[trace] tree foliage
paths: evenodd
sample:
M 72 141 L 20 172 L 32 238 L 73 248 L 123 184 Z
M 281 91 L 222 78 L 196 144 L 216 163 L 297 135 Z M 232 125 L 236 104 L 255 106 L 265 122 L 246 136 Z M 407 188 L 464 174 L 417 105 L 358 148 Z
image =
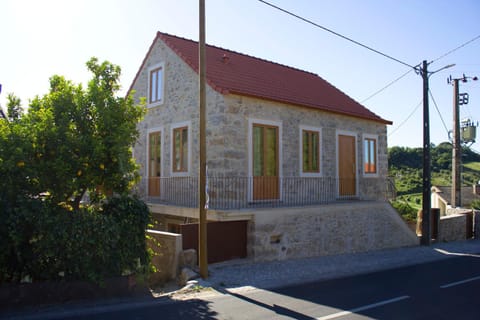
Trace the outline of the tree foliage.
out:
M 108 62 L 99 63 L 96 58 L 92 58 L 86 65 L 93 75 L 86 89 L 60 76 L 51 76 L 49 93 L 30 102 L 29 111 L 23 116 L 18 112 L 20 100 L 9 94 L 9 118 L 16 120 L 8 123 L 4 122 L 0 130 L 2 142 L 0 157 L 10 172 L 2 172 L 2 176 L 7 177 L 8 188 L 18 184 L 10 193 L 25 192 L 33 196 L 42 196 L 55 203 L 63 203 L 76 209 L 87 190 L 93 195 L 105 196 L 106 192 L 126 193 L 138 178 L 135 164 L 130 150 L 138 135 L 136 125 L 143 115 L 145 109 L 140 105 L 135 105 L 131 96 L 124 98 L 115 96 L 119 89 L 120 68 Z
M 423 148 L 393 147 L 388 149 L 389 172 L 395 179 L 396 188 L 399 195 L 422 192 Z M 452 165 L 452 144 L 448 142 L 442 142 L 437 146 L 431 145 L 431 162 L 432 184 L 443 185 L 450 185 Z M 480 173 L 465 166 L 462 169 L 462 180 L 464 185 L 470 185 L 480 180 Z M 480 155 L 467 147 L 462 147 L 462 160 L 463 164 L 480 161 Z
M 65 278 L 99 280 L 104 277 L 119 275 L 126 270 L 135 270 L 139 264 L 145 266 L 148 257 L 145 245 L 145 230 L 149 221 L 149 210 L 143 202 L 127 194 L 132 186 L 137 182 L 138 176 L 136 165 L 132 157 L 131 148 L 138 136 L 136 126 L 145 111 L 143 102 L 135 106 L 132 96 L 118 98 L 120 68 L 106 61 L 101 64 L 95 57 L 86 63 L 92 77 L 86 88 L 57 75 L 50 78 L 50 88 L 47 94 L 35 97 L 29 104 L 28 112 L 22 113 L 21 100 L 12 94 L 8 96 L 8 120 L 0 118 L 0 281 L 19 281 L 27 276 L 35 280 Z M 86 194 L 90 196 L 90 204 L 79 205 Z

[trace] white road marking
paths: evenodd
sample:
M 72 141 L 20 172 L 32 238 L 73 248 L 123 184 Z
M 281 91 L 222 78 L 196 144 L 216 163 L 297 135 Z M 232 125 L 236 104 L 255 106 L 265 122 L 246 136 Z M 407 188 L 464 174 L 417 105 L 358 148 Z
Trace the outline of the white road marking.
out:
M 328 315 L 321 317 L 316 318 L 316 320 L 326 320 L 333 319 L 348 315 L 354 313 L 374 308 L 399 301 L 410 298 L 410 296 L 402 296 L 394 298 L 367 305 L 356 308 L 346 311 L 344 311 Z
M 447 284 L 440 286 L 442 289 L 451 287 L 463 284 L 469 282 L 477 280 L 480 280 L 480 276 L 476 276 L 478 277 L 474 277 L 459 281 Z

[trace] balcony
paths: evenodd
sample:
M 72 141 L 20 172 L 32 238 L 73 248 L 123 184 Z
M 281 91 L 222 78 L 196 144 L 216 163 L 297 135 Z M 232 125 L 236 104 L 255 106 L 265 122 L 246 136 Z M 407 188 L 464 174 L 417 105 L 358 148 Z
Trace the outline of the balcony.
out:
M 220 210 L 228 210 L 265 207 L 286 207 L 325 204 L 348 200 L 359 200 L 359 195 L 357 191 L 359 187 L 355 181 L 345 181 L 328 177 L 207 177 L 207 200 L 209 209 Z M 192 208 L 198 207 L 198 177 L 157 177 L 148 179 L 148 195 L 146 200 L 150 203 Z M 368 181 L 373 184 L 374 178 Z M 381 197 L 388 198 L 386 194 Z

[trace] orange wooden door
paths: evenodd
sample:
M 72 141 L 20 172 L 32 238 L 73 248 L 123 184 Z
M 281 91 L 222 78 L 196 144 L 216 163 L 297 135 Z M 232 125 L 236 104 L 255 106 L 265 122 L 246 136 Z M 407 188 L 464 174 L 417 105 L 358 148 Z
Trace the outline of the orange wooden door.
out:
M 338 135 L 338 162 L 339 196 L 356 196 L 356 166 L 355 137 L 346 135 Z
M 279 198 L 278 156 L 278 127 L 267 125 L 254 124 L 252 137 L 253 141 L 253 200 L 270 200 Z

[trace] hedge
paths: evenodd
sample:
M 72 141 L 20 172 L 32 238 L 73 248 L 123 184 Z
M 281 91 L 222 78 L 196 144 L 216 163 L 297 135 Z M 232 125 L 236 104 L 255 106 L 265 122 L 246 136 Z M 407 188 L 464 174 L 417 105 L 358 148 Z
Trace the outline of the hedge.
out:
M 150 220 L 149 208 L 141 201 L 131 196 L 115 197 L 99 207 L 72 211 L 61 206 L 50 204 L 40 199 L 18 199 L 14 206 L 0 196 L 0 282 L 11 282 L 70 279 L 75 280 L 88 280 L 99 282 L 108 277 L 113 277 L 129 273 L 144 271 L 149 262 L 149 257 L 145 244 L 145 230 Z

